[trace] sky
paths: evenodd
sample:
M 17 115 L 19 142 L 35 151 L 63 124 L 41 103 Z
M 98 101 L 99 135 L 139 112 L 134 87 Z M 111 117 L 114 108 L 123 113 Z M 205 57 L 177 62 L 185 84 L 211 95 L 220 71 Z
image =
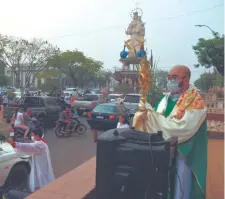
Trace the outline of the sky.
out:
M 203 68 L 194 68 L 194 64 L 198 62 L 191 46 L 195 45 L 200 37 L 207 38 L 213 37 L 211 31 L 205 27 L 199 28 L 194 26 L 197 24 L 202 24 L 210 26 L 213 30 L 223 34 L 224 30 L 224 11 L 223 0 L 197 0 L 193 1 L 183 0 L 140 0 L 138 1 L 132 0 L 43 0 L 0 0 L 1 9 L 0 16 L 0 34 L 5 34 L 30 39 L 36 37 L 45 39 L 63 50 L 73 50 L 77 49 L 84 52 L 86 56 L 89 56 L 97 60 L 104 62 L 104 68 L 112 70 L 114 67 L 121 68 L 122 64 L 119 61 L 121 51 L 123 50 L 124 40 L 128 39 L 125 33 L 125 30 L 131 21 L 130 12 L 138 5 L 143 11 L 143 20 L 146 24 L 146 32 L 145 36 L 146 42 L 146 47 L 153 50 L 154 59 L 159 59 L 158 68 L 164 70 L 168 70 L 173 66 L 177 64 L 181 64 L 189 66 L 192 72 L 191 82 L 197 79 L 201 73 L 208 71 Z

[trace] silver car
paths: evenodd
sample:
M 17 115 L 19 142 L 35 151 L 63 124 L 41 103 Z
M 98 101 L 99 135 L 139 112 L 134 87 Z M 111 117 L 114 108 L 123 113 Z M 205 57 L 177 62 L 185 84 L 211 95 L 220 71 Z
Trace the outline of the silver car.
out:
M 0 186 L 9 187 L 15 189 L 22 189 L 20 190 L 27 188 L 28 182 L 28 178 L 30 171 L 30 162 L 29 164 L 30 155 L 25 154 L 16 152 L 12 146 L 9 143 L 0 141 Z

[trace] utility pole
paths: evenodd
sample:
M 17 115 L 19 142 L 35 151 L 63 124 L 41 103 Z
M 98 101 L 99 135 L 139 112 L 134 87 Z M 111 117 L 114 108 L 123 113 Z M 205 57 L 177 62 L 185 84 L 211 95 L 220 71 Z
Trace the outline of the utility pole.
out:
M 153 53 L 151 49 L 151 53 L 150 62 L 152 68 L 154 64 L 153 57 Z
M 215 37 L 218 36 L 219 33 L 214 31 L 215 30 L 213 30 L 207 25 L 194 25 L 197 27 L 205 27 L 209 29 Z

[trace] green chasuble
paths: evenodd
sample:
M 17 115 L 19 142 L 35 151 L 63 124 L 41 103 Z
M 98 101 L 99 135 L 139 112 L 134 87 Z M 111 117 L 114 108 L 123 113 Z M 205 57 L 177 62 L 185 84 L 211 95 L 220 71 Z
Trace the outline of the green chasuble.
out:
M 206 197 L 206 186 L 207 164 L 207 156 L 208 140 L 207 125 L 207 121 L 205 120 L 202 124 L 197 133 L 191 138 L 187 141 L 178 145 L 178 150 L 179 155 L 183 157 L 186 161 L 186 165 L 191 169 L 193 175 L 192 176 L 192 183 L 191 198 L 189 199 L 205 199 Z M 169 95 L 167 107 L 165 111 L 165 117 L 169 116 L 172 111 L 178 100 L 173 100 Z M 155 109 L 156 111 L 160 102 L 163 99 L 164 95 L 157 104 L 156 103 Z

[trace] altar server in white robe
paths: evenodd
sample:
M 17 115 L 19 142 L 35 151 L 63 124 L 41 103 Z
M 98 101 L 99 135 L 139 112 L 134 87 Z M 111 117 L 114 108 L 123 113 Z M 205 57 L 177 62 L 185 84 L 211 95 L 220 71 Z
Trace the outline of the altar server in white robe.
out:
M 48 146 L 46 142 L 42 137 L 42 133 L 41 129 L 36 129 L 32 130 L 31 138 L 33 141 L 33 143 L 23 143 L 15 142 L 10 138 L 9 137 L 8 142 L 14 147 L 17 152 L 23 152 L 31 155 L 31 170 L 29 180 L 29 187 L 31 192 L 34 192 L 42 187 L 55 180 L 51 162 L 50 154 Z

